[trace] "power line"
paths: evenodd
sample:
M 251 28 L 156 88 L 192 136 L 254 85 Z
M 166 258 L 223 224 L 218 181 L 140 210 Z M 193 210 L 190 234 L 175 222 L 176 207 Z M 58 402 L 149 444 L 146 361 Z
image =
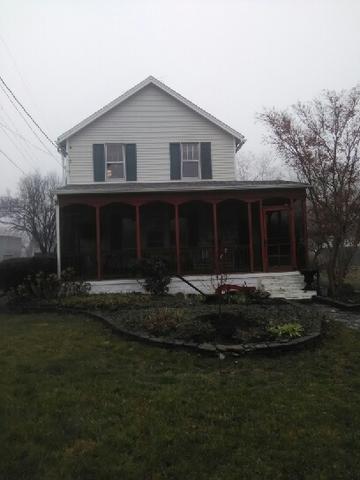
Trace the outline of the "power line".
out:
M 22 104 L 18 99 L 13 92 L 0 75 L 0 81 L 10 94 L 24 112 L 45 137 L 57 150 L 57 144 L 52 140 L 50 138 L 35 120 L 32 116 Z
M 16 162 L 11 159 L 5 152 L 0 149 L 0 153 L 4 155 L 7 160 L 20 171 L 22 172 L 22 174 L 26 175 L 25 173 L 20 166 L 17 165 Z
M 32 132 L 43 146 L 45 148 L 49 155 L 51 155 L 58 164 L 62 167 L 61 163 L 58 160 L 53 153 L 49 150 L 45 144 L 34 129 L 32 127 L 25 117 L 23 115 L 17 106 L 4 88 L 0 82 L 0 87 L 11 103 L 21 117 Z
M 27 82 L 21 72 L 17 62 L 10 48 L 4 38 L 0 32 L 0 40 L 3 44 L 12 61 L 14 68 L 17 72 L 30 97 L 31 97 L 33 104 L 34 104 L 34 98 L 28 83 Z M 35 105 L 36 107 L 37 113 L 39 113 L 38 105 Z
M 33 151 L 26 142 L 17 141 L 16 134 L 17 136 L 17 127 L 11 117 L 1 105 L 0 106 L 3 116 L 0 115 L 0 127 L 4 133 L 15 146 L 18 150 L 22 152 L 22 156 L 28 156 L 32 161 L 34 166 L 36 162 L 33 155 Z M 1 120 L 8 122 L 12 125 L 15 130 L 12 130 L 7 124 L 3 124 Z M 12 133 L 12 136 L 9 136 L 8 131 Z M 6 116 L 6 119 L 3 117 Z M 6 131 L 4 129 L 5 127 Z
M 21 150 L 19 146 L 10 136 L 7 132 L 2 126 L 0 123 L 0 128 L 4 133 L 10 141 L 22 156 L 25 160 L 25 161 L 29 161 L 30 159 L 30 164 L 31 162 L 33 168 L 36 170 L 35 166 L 33 164 L 33 160 L 31 157 L 27 157 L 27 155 Z
M 44 153 L 48 153 L 48 152 L 30 141 L 16 130 L 11 129 L 8 125 L 5 124 L 0 121 L 0 126 L 7 130 L 21 139 L 21 140 L 29 145 L 34 148 Z

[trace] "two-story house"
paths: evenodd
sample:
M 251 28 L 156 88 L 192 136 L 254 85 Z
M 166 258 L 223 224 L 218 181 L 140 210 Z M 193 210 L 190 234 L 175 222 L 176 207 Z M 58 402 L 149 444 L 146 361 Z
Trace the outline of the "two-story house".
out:
M 58 271 L 72 265 L 85 279 L 92 279 L 94 291 L 129 291 L 141 288 L 132 277 L 133 263 L 145 256 L 160 256 L 167 259 L 174 274 L 180 274 L 203 287 L 218 270 L 229 272 L 229 282 L 250 284 L 262 280 L 287 277 L 286 283 L 302 281 L 298 270 L 306 264 L 306 184 L 282 181 L 264 182 L 244 182 L 235 180 L 235 155 L 245 141 L 244 136 L 200 108 L 153 77 L 150 77 L 60 136 L 58 140 L 65 167 L 66 184 L 58 190 L 57 224 L 58 238 Z M 186 285 L 175 279 L 172 284 L 172 291 L 189 291 Z

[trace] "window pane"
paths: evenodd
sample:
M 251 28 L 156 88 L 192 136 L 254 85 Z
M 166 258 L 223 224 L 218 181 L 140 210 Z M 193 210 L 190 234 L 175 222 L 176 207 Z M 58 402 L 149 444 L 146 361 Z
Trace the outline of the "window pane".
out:
M 199 145 L 200 144 L 196 143 L 194 144 L 193 145 L 193 158 L 194 160 L 198 160 L 200 159 L 199 150 Z
M 107 177 L 110 178 L 124 178 L 124 164 L 122 163 L 116 163 L 110 164 L 108 162 L 107 167 Z
M 200 160 L 199 144 L 200 143 L 183 143 L 182 146 L 182 160 Z
M 183 177 L 188 177 L 197 178 L 199 175 L 198 161 L 186 161 L 184 162 L 183 163 Z
M 192 144 L 188 144 L 188 160 L 193 160 L 194 156 L 193 158 L 193 146 Z
M 111 163 L 112 162 L 122 162 L 123 160 L 123 148 L 122 144 L 107 144 L 107 162 Z

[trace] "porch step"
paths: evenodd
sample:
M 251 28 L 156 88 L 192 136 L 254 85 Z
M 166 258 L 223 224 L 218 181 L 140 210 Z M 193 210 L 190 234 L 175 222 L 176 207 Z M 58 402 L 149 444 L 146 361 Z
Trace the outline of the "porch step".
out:
M 274 297 L 290 299 L 311 299 L 317 293 L 314 291 L 303 291 L 305 285 L 303 277 L 299 272 L 294 272 L 290 275 L 284 276 L 279 275 L 265 278 L 263 278 L 261 282 L 263 286 L 266 291 L 270 292 L 271 296 Z

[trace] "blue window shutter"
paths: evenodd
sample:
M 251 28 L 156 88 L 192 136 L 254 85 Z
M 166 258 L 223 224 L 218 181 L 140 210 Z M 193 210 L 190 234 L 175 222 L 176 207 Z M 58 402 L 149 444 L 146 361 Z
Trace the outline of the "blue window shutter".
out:
M 94 181 L 96 182 L 100 182 L 105 181 L 105 148 L 104 144 L 93 144 L 93 161 Z
M 212 179 L 212 169 L 211 148 L 211 143 L 209 142 L 202 142 L 201 145 L 201 178 L 204 179 Z
M 129 181 L 136 181 L 137 179 L 137 159 L 136 144 L 126 144 L 126 180 Z
M 170 179 L 173 180 L 180 180 L 181 178 L 181 158 L 180 143 L 170 143 Z

